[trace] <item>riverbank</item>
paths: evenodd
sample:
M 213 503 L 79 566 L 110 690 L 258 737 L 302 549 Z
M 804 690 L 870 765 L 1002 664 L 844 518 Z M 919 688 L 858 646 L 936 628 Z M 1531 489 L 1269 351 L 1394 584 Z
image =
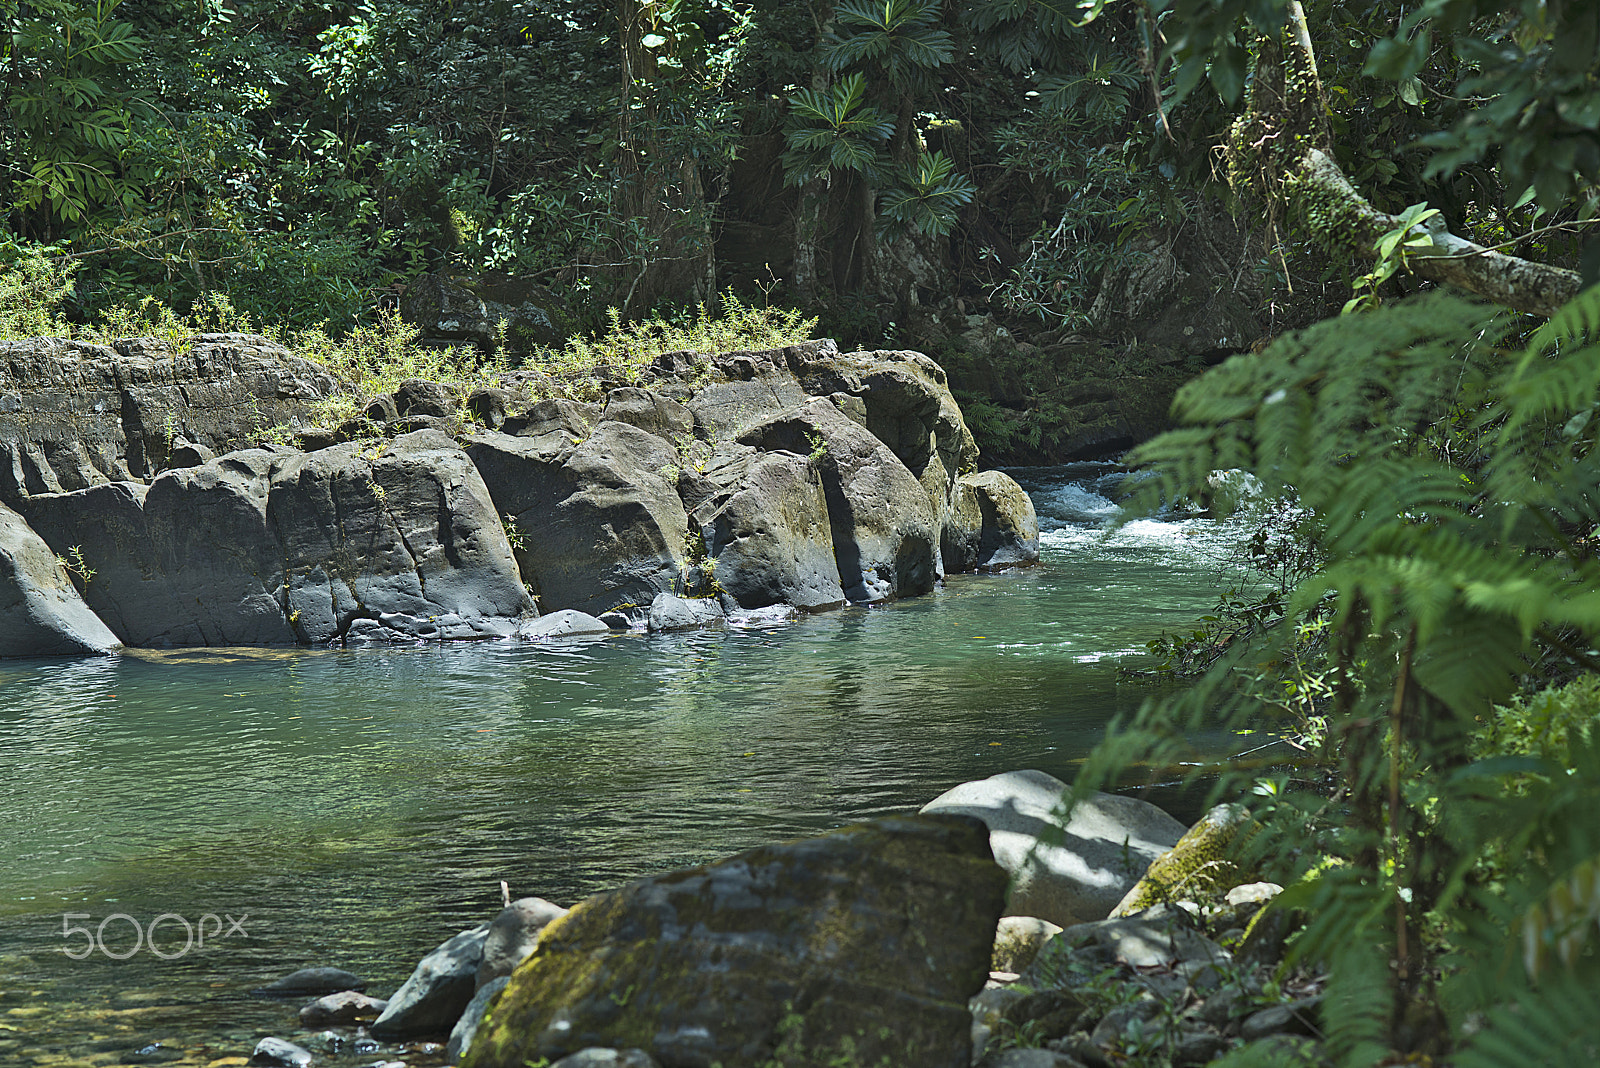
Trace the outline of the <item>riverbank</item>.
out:
M 505 376 L 465 396 L 451 383 L 409 379 L 376 396 L 262 337 L 204 333 L 187 345 L 145 337 L 103 345 L 47 338 L 7 344 L 0 357 L 0 532 L 5 542 L 0 601 L 22 606 L 0 623 L 0 656 L 107 652 L 110 648 L 549 637 L 533 619 L 545 612 L 578 611 L 559 630 L 689 626 L 778 605 L 809 612 L 920 595 L 951 573 L 1031 564 L 1038 557 L 1036 513 L 1026 494 L 1004 473 L 978 471 L 976 448 L 938 365 L 916 352 L 841 353 L 828 339 L 761 351 L 672 352 L 605 371 L 595 403 L 564 396 L 540 370 Z M 363 414 L 334 424 L 327 417 L 353 394 Z M 292 426 L 294 447 L 257 440 Z M 661 596 L 717 601 L 712 605 L 659 604 Z

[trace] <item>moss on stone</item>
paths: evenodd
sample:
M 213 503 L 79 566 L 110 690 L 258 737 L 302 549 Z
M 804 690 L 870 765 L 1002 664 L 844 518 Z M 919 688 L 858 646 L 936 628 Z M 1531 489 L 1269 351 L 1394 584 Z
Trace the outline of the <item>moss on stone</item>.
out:
M 1110 914 L 1111 918 L 1128 916 L 1157 904 L 1215 896 L 1250 878 L 1240 863 L 1242 848 L 1259 828 L 1242 805 L 1217 805 L 1194 825 L 1172 849 L 1152 863 L 1146 873 Z

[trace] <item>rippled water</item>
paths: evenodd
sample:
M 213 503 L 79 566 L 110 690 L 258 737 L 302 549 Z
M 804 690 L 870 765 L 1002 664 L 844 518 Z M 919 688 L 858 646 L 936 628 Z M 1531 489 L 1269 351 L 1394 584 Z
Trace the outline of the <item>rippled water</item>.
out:
M 1041 513 L 1042 565 L 995 576 L 954 576 L 939 593 L 879 608 L 844 610 L 773 626 L 551 646 L 481 644 L 364 650 L 192 650 L 83 661 L 0 661 L 0 1065 L 106 1064 L 157 1041 L 190 1064 L 248 1052 L 259 1034 L 293 1034 L 293 1006 L 248 996 L 249 989 L 302 964 L 333 963 L 366 975 L 387 995 L 421 954 L 450 934 L 493 913 L 505 879 L 514 895 L 536 894 L 565 903 L 628 878 L 710 860 L 753 845 L 920 805 L 959 781 L 1030 766 L 1067 778 L 1113 714 L 1136 706 L 1147 690 L 1117 677 L 1114 666 L 1164 627 L 1184 624 L 1212 605 L 1237 532 L 1204 520 L 1138 519 L 1107 535 L 1116 471 L 1103 464 L 1017 472 Z M 85 936 L 62 937 L 65 913 L 119 956 L 135 946 L 134 928 L 167 913 L 157 941 L 116 962 L 100 951 L 72 961 Z M 186 951 L 182 920 L 248 916 L 238 932 Z

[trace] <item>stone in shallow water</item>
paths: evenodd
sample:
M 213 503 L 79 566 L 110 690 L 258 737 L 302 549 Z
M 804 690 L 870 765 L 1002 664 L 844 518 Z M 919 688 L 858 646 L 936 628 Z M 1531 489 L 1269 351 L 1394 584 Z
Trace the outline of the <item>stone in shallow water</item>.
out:
M 390 997 L 383 1013 L 369 1028 L 376 1038 L 388 1040 L 430 1035 L 447 1035 L 471 1000 L 475 989 L 475 976 L 481 962 L 490 924 L 486 923 L 453 936 L 424 958 L 403 985 Z
M 813 838 L 753 849 L 717 864 L 648 879 L 590 898 L 547 927 L 531 957 L 517 970 L 462 1062 L 463 1068 L 517 1068 L 540 1057 L 559 1058 L 593 1047 L 646 1050 L 663 1064 L 738 1067 L 765 1064 L 782 1049 L 790 1065 L 823 1065 L 842 1055 L 850 1063 L 966 1068 L 971 1058 L 970 1018 L 965 1003 L 985 983 L 993 934 L 1005 892 L 1005 875 L 992 859 L 984 826 L 970 818 L 937 816 L 884 818 Z
M 346 991 L 365 992 L 368 982 L 347 971 L 333 967 L 318 966 L 300 969 L 257 989 L 253 993 L 271 995 L 321 995 Z
M 312 1064 L 313 1056 L 309 1051 L 298 1045 L 283 1039 L 269 1037 L 261 1040 L 256 1046 L 248 1063 L 253 1068 L 307 1068 Z
M 349 1025 L 362 1021 L 376 1019 L 385 1009 L 388 1002 L 351 990 L 323 996 L 298 1010 L 301 1024 L 308 1027 L 324 1027 L 332 1025 Z

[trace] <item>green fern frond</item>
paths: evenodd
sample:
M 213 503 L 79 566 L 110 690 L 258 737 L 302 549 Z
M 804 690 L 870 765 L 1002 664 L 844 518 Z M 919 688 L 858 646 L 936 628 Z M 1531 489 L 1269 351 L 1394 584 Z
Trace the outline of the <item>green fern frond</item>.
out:
M 1558 345 L 1564 346 L 1567 342 L 1600 341 L 1600 285 L 1589 285 L 1563 307 L 1535 332 L 1526 352 L 1525 358 L 1544 353 Z
M 1536 991 L 1524 991 L 1489 1012 L 1487 1022 L 1455 1060 L 1456 1068 L 1503 1068 L 1509 1064 L 1524 1068 L 1563 1068 L 1600 1062 L 1600 1012 L 1595 1011 L 1595 976 L 1566 972 L 1551 975 Z

